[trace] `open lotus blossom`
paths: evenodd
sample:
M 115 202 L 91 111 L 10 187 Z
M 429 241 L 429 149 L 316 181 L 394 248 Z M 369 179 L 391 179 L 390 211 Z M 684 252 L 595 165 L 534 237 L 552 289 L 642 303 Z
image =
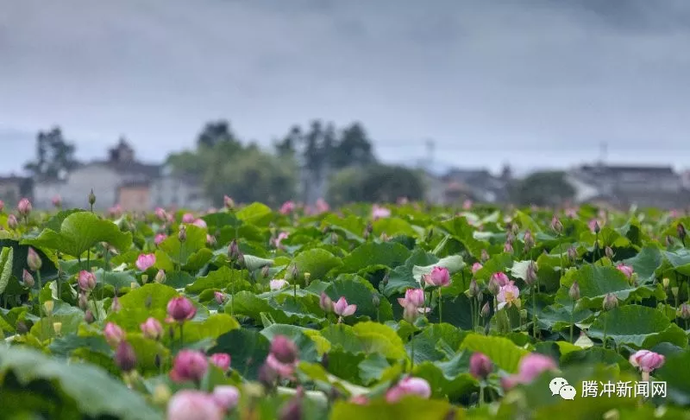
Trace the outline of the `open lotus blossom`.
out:
M 483 268 L 483 266 L 481 263 L 477 262 L 476 262 L 472 265 L 471 270 L 472 274 L 476 274 L 475 273 Z
M 219 386 L 216 386 L 213 391 L 212 396 L 218 406 L 227 412 L 235 408 L 239 401 L 240 395 L 239 391 L 236 387 L 229 385 L 223 385 Z
M 622 263 L 621 263 L 616 266 L 616 267 L 619 271 L 623 273 L 628 279 L 631 279 L 634 272 L 634 270 L 632 266 L 626 265 Z
M 230 368 L 231 360 L 231 356 L 226 353 L 214 353 L 209 359 L 212 364 L 224 371 L 226 371 Z
M 381 207 L 377 205 L 373 205 L 372 210 L 372 217 L 374 220 L 378 220 L 378 219 L 390 217 L 391 213 L 391 211 L 385 207 Z
M 341 317 L 344 317 L 352 315 L 356 312 L 357 305 L 352 304 L 348 304 L 348 303 L 345 297 L 341 297 L 338 301 L 333 304 L 333 310 L 335 314 Z
M 162 233 L 158 233 L 160 234 L 156 234 L 154 238 L 154 242 L 156 245 L 160 245 L 166 238 L 167 240 L 167 235 Z
M 431 395 L 431 388 L 429 384 L 425 379 L 412 377 L 406 377 L 400 381 L 386 393 L 386 401 L 389 403 L 394 403 L 406 396 L 411 395 L 415 395 L 424 398 L 429 398 Z
M 639 350 L 630 356 L 629 361 L 633 366 L 639 368 L 643 372 L 649 373 L 661 367 L 665 362 L 665 356 L 648 350 Z
M 518 287 L 514 285 L 514 282 L 510 281 L 506 285 L 501 287 L 497 296 L 499 310 L 505 307 L 513 304 L 520 306 L 519 297 L 519 291 Z
M 277 237 L 273 240 L 273 243 L 275 247 L 280 248 L 281 246 L 281 241 L 289 237 L 289 234 L 286 232 L 280 232 Z
M 277 291 L 289 286 L 289 284 L 286 280 L 282 279 L 274 279 L 269 282 L 269 286 L 271 291 Z
M 295 205 L 293 201 L 287 201 L 281 206 L 280 210 L 280 214 L 286 215 L 292 213 L 295 209 Z
M 550 371 L 556 371 L 558 368 L 554 360 L 547 356 L 537 353 L 531 353 L 521 358 L 518 368 L 518 374 L 503 378 L 502 383 L 503 387 L 507 389 L 511 388 L 517 384 L 528 384 L 540 376 L 543 372 Z
M 203 378 L 208 368 L 208 362 L 204 354 L 198 351 L 185 349 L 180 351 L 176 356 L 173 363 L 173 368 L 170 373 L 170 377 L 173 381 L 178 382 L 194 381 L 198 382 Z
M 506 285 L 510 282 L 510 280 L 506 274 L 502 272 L 498 272 L 491 275 L 490 281 L 495 280 L 499 287 L 502 287 Z
M 324 213 L 329 211 L 330 210 L 330 206 L 329 205 L 326 201 L 321 198 L 318 198 L 315 204 L 317 213 Z
M 225 416 L 224 411 L 217 398 L 210 394 L 195 390 L 183 389 L 174 394 L 168 403 L 167 410 L 167 420 L 222 420 Z
M 182 217 L 182 223 L 186 223 L 189 224 L 193 223 L 196 219 L 196 217 L 191 213 L 185 213 Z
M 439 267 L 437 266 L 432 269 L 430 273 L 423 276 L 424 281 L 427 285 L 437 287 L 447 287 L 450 283 L 450 275 L 448 270 L 444 267 Z
M 398 298 L 399 304 L 404 308 L 410 305 L 418 308 L 424 306 L 425 302 L 424 290 L 416 288 L 406 290 L 404 298 Z
M 141 271 L 145 271 L 154 266 L 156 262 L 155 254 L 142 254 L 138 256 L 135 264 L 137 268 Z

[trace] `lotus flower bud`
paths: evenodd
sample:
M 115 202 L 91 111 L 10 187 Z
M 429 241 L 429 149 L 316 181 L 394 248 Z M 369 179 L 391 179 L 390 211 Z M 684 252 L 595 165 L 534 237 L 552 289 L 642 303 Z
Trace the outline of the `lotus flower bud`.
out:
M 526 230 L 524 236 L 523 240 L 524 242 L 524 247 L 525 251 L 529 251 L 530 250 L 534 247 L 535 243 L 534 237 L 533 236 L 530 230 Z
M 510 241 L 506 241 L 504 247 L 504 252 L 510 254 L 512 254 L 514 251 L 512 244 Z
M 164 270 L 163 269 L 159 269 L 154 279 L 154 282 L 157 283 L 161 284 L 165 282 L 166 280 L 166 275 Z
M 311 275 L 309 272 L 305 272 L 304 275 L 305 283 L 308 287 L 310 281 Z
M 240 395 L 239 391 L 236 387 L 228 385 L 221 385 L 215 387 L 213 391 L 212 396 L 214 400 L 223 410 L 227 412 L 235 408 L 239 401 Z
M 677 316 L 682 319 L 686 320 L 690 319 L 690 303 L 686 302 L 686 303 L 681 304 L 677 311 Z
M 493 370 L 493 364 L 489 358 L 485 355 L 481 353 L 475 352 L 470 358 L 470 365 L 469 369 L 471 375 L 477 379 L 486 379 Z
M 88 304 L 88 299 L 85 293 L 83 292 L 82 291 L 79 295 L 78 304 L 79 308 L 83 310 L 84 310 L 87 308 Z
M 488 253 L 484 248 L 481 252 L 481 256 L 480 258 L 482 263 L 484 263 L 490 259 L 490 257 Z
M 226 195 L 224 197 L 224 206 L 229 210 L 233 209 L 235 206 L 234 200 L 230 197 Z
M 121 341 L 118 345 L 116 350 L 114 359 L 116 366 L 118 366 L 122 372 L 129 372 L 135 369 L 137 361 L 136 354 L 133 347 L 125 341 Z
M 629 361 L 634 367 L 638 367 L 642 372 L 646 372 L 648 373 L 659 368 L 664 364 L 665 360 L 665 356 L 648 350 L 640 350 L 630 356 Z
M 217 367 L 226 372 L 230 367 L 231 361 L 231 356 L 226 353 L 214 353 L 210 358 L 210 362 Z
M 225 296 L 222 292 L 216 291 L 214 293 L 215 302 L 216 301 L 218 305 L 221 305 L 225 302 L 226 298 Z
M 258 375 L 258 381 L 267 389 L 272 389 L 276 386 L 276 381 L 278 378 L 277 372 L 266 363 L 265 363 L 259 368 Z
M 8 227 L 13 230 L 17 228 L 18 226 L 18 222 L 16 216 L 13 214 L 9 214 L 8 217 L 7 224 L 8 222 Z
M 664 289 L 668 289 L 670 282 L 669 278 L 663 278 L 662 281 L 662 285 Z
M 267 265 L 261 269 L 261 275 L 264 279 L 265 278 L 269 277 L 270 273 L 270 267 Z
M 0 213 L 3 212 L 5 205 L 3 201 L 1 199 L 0 201 Z
M 110 310 L 112 312 L 118 312 L 121 310 L 122 306 L 117 295 L 115 295 L 112 300 Z
M 92 188 L 88 196 L 88 203 L 92 206 L 94 205 L 96 201 L 96 197 Z
M 125 332 L 117 325 L 111 322 L 106 324 L 104 329 L 104 333 L 106 341 L 112 346 L 116 346 L 118 344 L 123 340 L 125 336 Z
M 570 247 L 567 251 L 568 258 L 573 262 L 575 262 L 576 261 L 578 257 L 578 253 L 576 249 L 574 247 Z
M 85 311 L 84 320 L 87 324 L 91 324 L 96 321 L 92 311 L 89 309 L 88 309 Z
M 563 230 L 563 226 L 561 222 L 558 218 L 558 217 L 554 215 L 551 222 L 551 227 L 556 233 L 560 235 L 561 234 Z
M 89 271 L 83 270 L 79 272 L 78 279 L 78 284 L 81 290 L 85 292 L 88 292 L 92 290 L 96 287 L 96 279 L 94 274 Z
M 468 290 L 468 297 L 472 298 L 478 296 L 479 292 L 480 294 L 480 289 L 476 280 L 476 279 L 473 278 L 470 283 Z
M 162 337 L 163 333 L 163 328 L 160 322 L 156 319 L 150 316 L 146 321 L 139 326 L 144 336 L 150 339 L 158 340 Z
M 40 257 L 33 248 L 29 247 L 27 257 L 27 263 L 29 267 L 30 270 L 36 272 L 40 270 L 42 266 L 42 261 Z
M 612 259 L 614 255 L 612 248 L 608 246 L 606 246 L 605 249 L 605 254 L 607 258 Z
M 674 298 L 678 296 L 679 291 L 679 287 L 677 286 L 673 287 L 671 287 L 671 291 Z
M 270 349 L 270 353 L 281 363 L 285 364 L 289 364 L 294 363 L 297 358 L 298 351 L 296 346 L 291 340 L 286 337 L 281 335 L 278 335 L 273 338 Z
M 489 292 L 495 296 L 499 293 L 501 287 L 498 280 L 495 276 L 492 276 L 488 284 L 487 289 Z
M 183 224 L 183 226 L 180 226 L 178 234 L 178 240 L 182 243 L 184 243 L 185 242 L 187 238 L 186 228 Z
M 296 281 L 298 278 L 299 280 L 299 271 L 296 265 L 297 264 L 293 264 L 292 268 L 290 272 L 290 279 L 294 281 Z
M 56 336 L 60 336 L 61 335 L 62 323 L 60 322 L 54 322 L 53 324 L 53 328 Z
M 280 420 L 302 420 L 303 416 L 302 403 L 301 398 L 296 397 L 292 399 L 280 410 L 278 418 Z
M 609 293 L 605 295 L 603 302 L 603 307 L 604 311 L 609 311 L 617 307 L 618 305 L 618 301 L 617 297 L 613 294 Z
M 29 215 L 32 210 L 32 205 L 30 201 L 26 198 L 22 198 L 19 202 L 17 207 L 18 211 L 21 216 L 26 217 Z
M 569 294 L 570 298 L 574 301 L 576 301 L 581 298 L 580 297 L 580 290 L 579 285 L 577 281 L 574 281 L 569 290 Z
M 685 228 L 683 224 L 679 222 L 677 226 L 677 232 L 678 236 L 681 241 L 685 241 L 684 240 L 686 236 L 686 232 Z
M 35 281 L 33 276 L 25 269 L 23 271 L 22 280 L 25 286 L 29 288 L 33 288 L 35 284 Z
M 378 295 L 377 294 L 373 294 L 372 299 L 372 303 L 375 308 L 378 308 L 380 304 L 380 299 Z
M 534 261 L 530 261 L 527 267 L 525 278 L 525 283 L 530 286 L 534 285 L 536 283 L 537 277 L 537 265 Z
M 192 302 L 188 298 L 181 296 L 183 297 L 177 297 L 170 300 L 167 306 L 167 310 L 168 314 L 172 319 L 176 321 L 181 322 L 192 319 L 196 314 L 196 309 Z
M 323 292 L 322 292 L 320 296 L 320 300 L 319 304 L 322 310 L 327 313 L 331 312 L 333 308 L 333 303 L 331 299 Z
M 489 306 L 489 302 L 486 302 L 482 308 L 481 314 L 482 318 L 487 318 L 490 314 L 491 316 L 491 309 Z
M 198 382 L 203 378 L 208 368 L 208 362 L 205 356 L 200 352 L 192 350 L 181 350 L 174 359 L 173 368 L 170 373 L 171 379 L 176 382 L 194 381 Z

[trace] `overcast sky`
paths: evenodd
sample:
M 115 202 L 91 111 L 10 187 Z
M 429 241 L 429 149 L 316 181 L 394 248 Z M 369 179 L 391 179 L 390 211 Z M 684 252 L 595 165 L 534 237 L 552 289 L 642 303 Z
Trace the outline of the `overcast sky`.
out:
M 376 154 L 384 160 L 410 163 L 426 155 L 424 139 L 435 140 L 434 163 L 497 169 L 506 161 L 519 168 L 565 166 L 598 159 L 602 142 L 608 142 L 608 162 L 690 165 L 690 1 L 528 0 L 436 0 L 427 2 L 408 0 L 251 0 L 117 0 L 0 0 L 0 164 L 0 174 L 18 170 L 33 153 L 35 132 L 59 123 L 67 137 L 76 143 L 80 159 L 105 156 L 105 149 L 122 134 L 130 138 L 142 160 L 159 162 L 170 151 L 191 147 L 203 123 L 211 119 L 228 118 L 239 137 L 268 145 L 293 124 L 320 118 L 343 124 L 361 120 L 375 142 Z

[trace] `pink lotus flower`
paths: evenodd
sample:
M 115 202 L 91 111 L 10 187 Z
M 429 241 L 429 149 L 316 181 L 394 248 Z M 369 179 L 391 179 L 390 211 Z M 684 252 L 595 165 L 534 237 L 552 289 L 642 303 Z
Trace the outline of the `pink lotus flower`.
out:
M 22 281 L 23 281 L 25 286 L 31 288 L 35 285 L 35 281 L 32 275 L 25 269 L 23 269 Z
M 53 206 L 58 208 L 61 207 L 62 203 L 62 199 L 61 199 L 60 195 L 56 195 L 52 198 L 51 203 L 52 201 Z
M 169 302 L 167 306 L 167 313 L 174 321 L 181 322 L 192 319 L 196 314 L 196 309 L 192 302 L 187 298 L 182 296 L 180 297 L 172 298 Z
M 477 352 L 472 354 L 470 358 L 470 374 L 478 379 L 485 379 L 492 372 L 493 368 L 493 364 L 489 358 L 489 357 L 481 353 Z
M 318 198 L 315 204 L 317 213 L 324 213 L 329 211 L 330 210 L 330 206 L 329 205 L 326 201 L 321 198 Z
M 225 301 L 226 300 L 225 296 L 222 292 L 216 291 L 214 293 L 214 297 L 216 301 L 219 305 L 222 305 Z
M 476 262 L 472 265 L 471 270 L 472 274 L 476 274 L 475 273 L 483 268 L 483 266 L 481 263 L 477 262 Z
M 226 353 L 214 353 L 210 358 L 210 362 L 217 367 L 226 372 L 230 367 L 231 361 L 231 356 Z
M 502 378 L 502 385 L 505 389 L 509 389 L 518 384 L 528 384 L 540 376 L 545 371 L 557 371 L 557 365 L 552 358 L 536 353 L 530 353 L 522 358 L 519 364 L 518 370 L 518 374 Z
M 36 251 L 31 247 L 29 247 L 27 257 L 27 264 L 31 270 L 35 272 L 41 269 L 42 265 L 42 261 L 40 257 Z
M 4 209 L 5 205 L 4 201 L 0 200 L 0 211 L 1 213 Z
M 202 219 L 198 218 L 200 219 L 196 219 L 191 223 L 194 225 L 201 228 L 207 228 L 207 226 L 206 222 Z
M 571 219 L 573 219 L 577 218 L 577 212 L 578 210 L 579 209 L 570 207 L 565 210 L 565 212 L 566 216 Z
M 508 305 L 514 304 L 518 305 L 519 299 L 519 291 L 518 287 L 513 284 L 515 282 L 509 281 L 507 285 L 501 287 L 497 296 L 499 310 Z
M 341 297 L 337 302 L 333 304 L 333 310 L 335 314 L 341 317 L 349 316 L 354 314 L 358 306 L 353 304 L 349 306 L 345 297 Z
M 196 219 L 196 217 L 191 213 L 185 213 L 182 217 L 182 223 L 186 223 L 188 224 L 193 223 Z
M 422 289 L 415 288 L 413 289 L 407 289 L 404 298 L 398 298 L 399 304 L 404 308 L 408 306 L 413 306 L 417 308 L 424 306 L 425 302 L 425 298 L 424 293 Z
M 267 356 L 266 360 L 266 364 L 278 375 L 283 378 L 289 379 L 293 377 L 294 372 L 296 368 L 296 363 L 290 363 L 288 364 L 279 362 L 273 353 L 272 353 Z
M 463 203 L 463 209 L 465 210 L 469 210 L 471 209 L 473 204 L 472 200 L 466 199 Z
M 163 208 L 159 207 L 157 207 L 154 212 L 156 216 L 159 220 L 160 221 L 164 223 L 168 221 L 168 216 L 166 212 Z
M 425 283 L 431 286 L 438 287 L 447 287 L 450 283 L 450 276 L 449 272 L 446 268 L 442 267 L 433 267 L 432 271 L 428 274 L 423 276 Z
M 352 404 L 361 405 L 366 405 L 369 403 L 369 399 L 364 395 L 356 395 L 358 396 L 354 396 L 348 401 Z
M 125 332 L 117 325 L 111 322 L 106 324 L 104 331 L 104 335 L 107 342 L 112 346 L 116 346 L 123 340 L 125 336 Z
M 228 385 L 223 385 L 219 386 L 216 386 L 213 391 L 212 396 L 218 406 L 222 408 L 226 412 L 231 410 L 235 408 L 239 401 L 240 395 L 239 391 L 236 387 Z
M 286 232 L 280 232 L 277 237 L 273 241 L 274 246 L 278 248 L 282 247 L 281 246 L 281 241 L 289 237 L 289 234 Z
M 500 287 L 502 287 L 506 285 L 510 282 L 510 280 L 506 274 L 502 272 L 498 272 L 491 275 L 490 281 L 495 280 Z
M 629 361 L 633 366 L 639 368 L 643 372 L 649 373 L 663 366 L 665 362 L 665 356 L 648 350 L 640 350 L 630 356 Z
M 391 211 L 385 207 L 381 207 L 375 204 L 374 204 L 372 208 L 372 216 L 373 220 L 378 220 L 378 219 L 390 217 L 391 213 Z
M 293 212 L 295 208 L 295 205 L 293 201 L 286 201 L 281 207 L 280 209 L 280 213 L 284 215 L 285 215 L 289 214 Z
M 208 362 L 203 353 L 192 350 L 181 350 L 174 359 L 173 368 L 170 373 L 170 377 L 173 381 L 177 382 L 194 381 L 198 382 L 203 378 L 208 368 Z
M 601 226 L 601 225 L 598 220 L 594 219 L 593 219 L 588 222 L 588 226 L 589 228 L 592 233 L 596 233 L 600 230 Z
M 118 217 L 122 215 L 123 211 L 122 207 L 118 204 L 117 205 L 110 207 L 108 211 L 109 215 L 113 217 Z
M 145 271 L 154 266 L 156 262 L 155 254 L 142 254 L 137 257 L 136 263 L 136 267 L 141 271 Z
M 166 238 L 167 240 L 167 235 L 162 233 L 158 233 L 160 234 L 156 234 L 154 238 L 154 242 L 156 245 L 160 245 Z
M 623 273 L 630 280 L 632 276 L 634 271 L 633 267 L 631 266 L 620 263 L 616 267 L 619 271 Z
M 285 336 L 281 335 L 276 335 L 273 339 L 271 343 L 270 352 L 280 363 L 290 364 L 294 363 L 297 359 L 298 354 L 298 350 L 294 342 Z
M 276 280 L 271 280 L 269 283 L 270 290 L 273 291 L 277 291 L 289 286 L 289 284 L 286 280 L 282 279 L 274 279 Z
M 322 310 L 327 313 L 333 310 L 333 303 L 331 299 L 323 292 L 322 292 L 320 296 L 320 300 L 319 304 Z
M 150 316 L 144 323 L 140 324 L 140 328 L 144 336 L 151 339 L 157 340 L 161 338 L 163 334 L 163 328 L 160 322 L 156 319 Z
M 216 243 L 216 238 L 213 236 L 209 234 L 207 234 L 206 237 L 206 243 L 210 246 L 214 246 Z
M 20 215 L 25 217 L 29 215 L 32 210 L 32 205 L 30 201 L 26 198 L 22 198 L 19 202 L 17 206 L 18 211 Z
M 89 271 L 83 270 L 78 273 L 78 284 L 81 289 L 86 292 L 94 289 L 96 285 L 96 279 L 94 274 Z
M 15 215 L 13 214 L 9 214 L 8 217 L 7 223 L 9 228 L 12 229 L 16 229 L 18 226 L 18 221 Z
M 180 390 L 169 400 L 167 408 L 167 420 L 221 420 L 225 417 L 222 408 L 217 399 L 210 395 L 200 391 L 192 390 Z
M 394 403 L 400 400 L 407 395 L 415 395 L 424 398 L 429 398 L 431 395 L 431 388 L 428 382 L 422 378 L 408 377 L 403 379 L 386 393 L 386 401 L 389 403 Z

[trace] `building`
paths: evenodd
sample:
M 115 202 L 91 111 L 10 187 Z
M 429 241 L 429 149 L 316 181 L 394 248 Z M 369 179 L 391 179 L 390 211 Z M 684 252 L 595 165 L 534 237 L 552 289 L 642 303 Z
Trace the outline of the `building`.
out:
M 567 180 L 576 190 L 576 203 L 607 203 L 616 208 L 625 209 L 633 205 L 641 207 L 656 207 L 668 209 L 684 207 L 690 204 L 689 192 L 681 176 L 674 171 L 671 166 L 618 166 L 596 165 L 583 165 L 570 171 L 567 175 Z
M 7 177 L 0 177 L 0 199 L 4 202 L 6 207 L 15 207 L 21 198 L 26 198 L 33 199 L 33 180 L 30 178 L 16 176 L 12 175 Z
M 495 176 L 485 169 L 452 169 L 442 178 L 446 185 L 444 196 L 444 201 L 448 204 L 461 202 L 468 199 L 478 202 L 489 203 L 504 203 L 509 200 L 508 191 L 509 184 L 512 179 L 512 173 L 510 168 L 506 164 L 500 176 Z
M 53 197 L 60 195 L 64 208 L 88 208 L 88 195 L 92 189 L 96 197 L 95 209 L 103 211 L 119 203 L 124 211 L 141 211 L 150 210 L 158 206 L 177 206 L 181 208 L 198 209 L 206 208 L 208 204 L 201 193 L 200 188 L 189 180 L 180 180 L 165 172 L 161 165 L 143 163 L 137 160 L 133 148 L 122 138 L 117 145 L 109 151 L 108 160 L 98 160 L 82 165 L 69 173 L 64 179 L 37 183 L 34 188 L 35 204 L 36 208 L 51 208 Z

